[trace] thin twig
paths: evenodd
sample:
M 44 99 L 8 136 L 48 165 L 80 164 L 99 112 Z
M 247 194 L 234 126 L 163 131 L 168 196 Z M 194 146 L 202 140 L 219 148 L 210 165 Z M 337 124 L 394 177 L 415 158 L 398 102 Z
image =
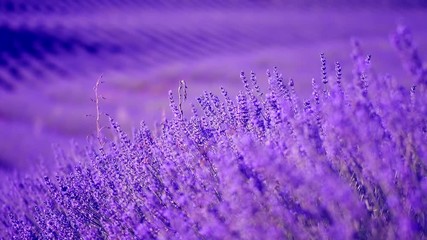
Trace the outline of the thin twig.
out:
M 187 86 L 185 81 L 183 80 L 181 80 L 178 88 L 179 104 L 179 110 L 181 114 L 181 117 L 183 117 L 183 113 L 182 104 L 187 98 Z
M 100 114 L 101 116 L 100 107 L 100 97 L 102 97 L 99 93 L 99 87 L 102 82 L 101 80 L 103 76 L 101 75 L 97 80 L 95 85 L 93 89 L 94 89 L 95 97 L 94 102 L 95 100 L 96 110 L 96 125 L 97 137 L 100 147 L 103 147 L 102 136 L 101 130 L 104 128 L 100 126 Z

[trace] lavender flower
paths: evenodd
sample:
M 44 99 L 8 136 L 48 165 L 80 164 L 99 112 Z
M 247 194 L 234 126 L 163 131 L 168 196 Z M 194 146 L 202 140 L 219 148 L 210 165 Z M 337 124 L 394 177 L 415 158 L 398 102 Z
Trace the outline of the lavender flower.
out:
M 177 105 L 173 92 L 169 92 L 170 107 L 174 116 L 161 122 L 159 130 L 153 133 L 143 122 L 130 138 L 111 117 L 110 121 L 115 137 L 101 145 L 75 146 L 71 151 L 58 154 L 58 166 L 55 172 L 40 171 L 40 175 L 30 177 L 18 175 L 2 182 L 0 200 L 0 238 L 5 239 L 423 239 L 427 237 L 427 144 L 427 87 L 420 59 L 405 31 L 399 28 L 396 39 L 398 48 L 415 79 L 415 87 L 407 89 L 397 84 L 389 75 L 373 74 L 370 58 L 366 58 L 356 41 L 353 57 L 355 62 L 353 79 L 347 79 L 339 62 L 334 65 L 335 73 L 329 73 L 325 54 L 321 54 L 321 87 L 313 80 L 313 95 L 303 102 L 295 92 L 293 79 L 287 86 L 278 70 L 268 71 L 269 93 L 262 93 L 253 72 L 249 82 L 244 73 L 240 75 L 244 88 L 233 101 L 225 89 L 221 88 L 223 99 L 208 91 L 196 100 L 201 107 L 192 105 L 192 116 L 182 110 L 182 87 Z

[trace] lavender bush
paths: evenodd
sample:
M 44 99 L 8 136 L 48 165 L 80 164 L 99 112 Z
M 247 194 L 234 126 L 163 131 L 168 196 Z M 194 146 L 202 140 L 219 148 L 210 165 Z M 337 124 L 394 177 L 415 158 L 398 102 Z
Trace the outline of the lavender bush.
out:
M 312 79 L 312 96 L 303 102 L 296 93 L 293 80 L 286 81 L 277 69 L 267 71 L 268 93 L 261 92 L 255 73 L 239 75 L 245 86 L 235 100 L 221 87 L 222 97 L 206 91 L 198 98 L 191 115 L 182 110 L 186 86 L 181 85 L 178 100 L 169 92 L 172 118 L 165 119 L 152 131 L 143 122 L 130 138 L 111 117 L 110 121 L 115 133 L 111 140 L 104 139 L 87 147 L 76 147 L 70 152 L 57 151 L 58 170 L 51 174 L 40 168 L 41 177 L 17 176 L 3 183 L 0 198 L 0 238 L 5 239 L 427 239 L 427 179 L 427 71 L 421 61 L 408 29 L 400 26 L 392 39 L 415 82 L 410 90 L 401 86 L 393 77 L 376 73 L 371 66 L 371 56 L 365 56 L 358 42 L 353 42 L 353 74 L 345 75 L 339 62 L 334 65 L 334 75 L 328 70 L 330 65 L 322 53 L 320 81 Z

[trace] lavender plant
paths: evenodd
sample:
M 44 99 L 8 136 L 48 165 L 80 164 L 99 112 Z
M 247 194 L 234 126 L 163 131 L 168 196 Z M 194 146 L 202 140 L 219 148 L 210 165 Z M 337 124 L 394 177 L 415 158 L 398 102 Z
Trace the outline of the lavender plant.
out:
M 364 55 L 358 42 L 354 41 L 354 75 L 345 75 L 340 63 L 334 63 L 335 73 L 330 73 L 325 55 L 321 55 L 321 80 L 312 80 L 313 94 L 307 99 L 301 99 L 296 93 L 293 79 L 287 81 L 277 68 L 267 72 L 268 93 L 261 92 L 255 72 L 248 77 L 242 72 L 240 76 L 244 86 L 234 101 L 225 89 L 221 88 L 222 97 L 206 91 L 196 100 L 200 107 L 192 106 L 192 116 L 182 110 L 185 85 L 179 87 L 179 103 L 175 101 L 173 93 L 169 91 L 170 105 L 173 116 L 162 121 L 153 132 L 143 121 L 130 138 L 114 120 L 110 119 L 115 138 L 83 147 L 76 147 L 71 151 L 57 151 L 58 170 L 53 173 L 44 172 L 41 177 L 18 176 L 2 184 L 0 203 L 0 238 L 5 239 L 427 239 L 427 144 L 427 74 L 408 30 L 400 26 L 392 39 L 414 79 L 414 86 L 408 90 L 390 76 L 377 74 L 371 66 L 371 57 Z

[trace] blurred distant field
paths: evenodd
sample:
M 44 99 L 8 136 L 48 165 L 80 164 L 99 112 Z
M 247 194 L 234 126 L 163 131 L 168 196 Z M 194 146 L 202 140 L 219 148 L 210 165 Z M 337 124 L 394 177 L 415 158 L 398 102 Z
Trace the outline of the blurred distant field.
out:
M 301 94 L 308 96 L 311 78 L 320 78 L 320 53 L 325 52 L 331 70 L 335 61 L 341 61 L 345 74 L 351 74 L 350 39 L 356 37 L 361 41 L 366 54 L 373 54 L 373 65 L 377 72 L 389 73 L 397 77 L 404 84 L 410 85 L 409 77 L 400 65 L 399 57 L 389 43 L 389 35 L 400 22 L 411 28 L 422 56 L 427 56 L 426 5 L 425 1 L 325 1 L 325 5 L 314 4 L 310 1 L 288 1 L 285 5 L 278 0 L 261 3 L 254 1 L 230 4 L 222 1 L 103 1 L 18 1 L 0 2 L 0 168 L 7 169 L 17 168 L 29 169 L 39 156 L 50 160 L 52 143 L 68 146 L 70 138 L 84 144 L 85 138 L 95 132 L 95 105 L 91 100 L 96 79 L 102 74 L 104 83 L 100 88 L 100 92 L 106 99 L 101 101 L 101 110 L 113 116 L 128 130 L 142 120 L 152 123 L 161 118 L 163 111 L 168 112 L 167 93 L 169 89 L 176 90 L 180 79 L 186 80 L 189 86 L 189 96 L 190 102 L 204 90 L 216 91 L 222 85 L 234 93 L 240 85 L 239 71 L 255 71 L 262 83 L 267 68 L 278 67 L 285 77 L 294 79 Z

